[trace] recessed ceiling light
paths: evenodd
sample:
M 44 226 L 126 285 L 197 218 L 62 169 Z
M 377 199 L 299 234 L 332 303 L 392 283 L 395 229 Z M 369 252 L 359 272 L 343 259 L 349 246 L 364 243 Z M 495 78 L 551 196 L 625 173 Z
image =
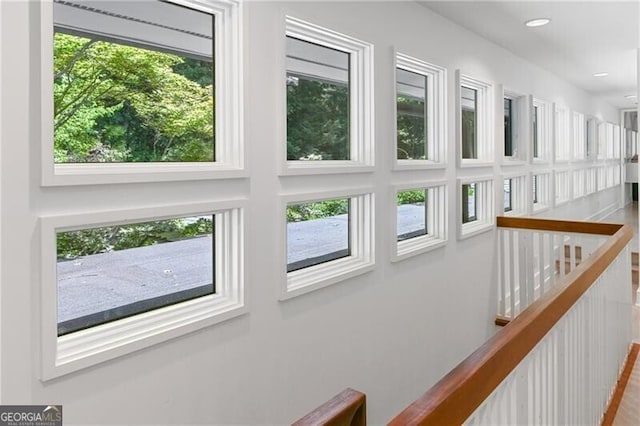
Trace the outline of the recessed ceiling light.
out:
M 637 95 L 633 94 L 629 94 L 631 95 L 625 95 L 624 97 L 627 99 L 633 99 L 637 98 Z
M 525 22 L 525 25 L 529 27 L 536 27 L 543 26 L 547 24 L 552 20 L 548 18 L 536 18 Z
M 609 73 L 607 72 L 597 72 L 599 73 L 594 73 L 593 76 L 596 77 L 605 77 L 609 75 Z

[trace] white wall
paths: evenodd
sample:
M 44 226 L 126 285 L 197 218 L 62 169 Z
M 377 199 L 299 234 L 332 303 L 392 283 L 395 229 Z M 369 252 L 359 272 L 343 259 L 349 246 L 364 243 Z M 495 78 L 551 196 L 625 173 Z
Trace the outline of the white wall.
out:
M 44 188 L 39 186 L 39 145 L 39 123 L 39 95 L 38 6 L 24 2 L 2 2 L 0 29 L 1 62 L 0 195 L 2 240 L 1 245 L 0 341 L 2 349 L 0 394 L 3 404 L 64 403 L 65 424 L 287 424 L 349 385 L 367 393 L 370 423 L 384 423 L 470 353 L 493 332 L 492 320 L 495 312 L 494 231 L 456 242 L 456 175 L 454 141 L 450 139 L 447 171 L 391 172 L 393 83 L 393 49 L 449 68 L 449 136 L 454 136 L 454 69 L 461 68 L 467 74 L 504 84 L 507 88 L 566 105 L 581 112 L 618 123 L 618 111 L 546 71 L 412 3 L 245 3 L 245 112 L 247 150 L 252 176 L 245 180 Z M 38 378 L 39 352 L 39 240 L 37 222 L 38 215 L 162 204 L 169 197 L 176 203 L 228 198 L 240 194 L 250 198 L 248 248 L 250 314 L 192 334 L 43 384 Z M 280 59 L 274 57 L 274 46 L 283 43 L 282 25 L 285 12 L 375 44 L 375 92 L 377 164 L 375 173 L 324 177 L 277 177 L 277 129 L 285 122 L 271 102 L 277 97 L 274 81 L 284 77 Z M 377 266 L 373 272 L 282 303 L 275 300 L 279 273 L 271 255 L 279 250 L 283 236 L 274 234 L 276 195 L 344 186 L 373 185 L 376 191 Z M 394 264 L 389 263 L 387 203 L 392 202 L 389 185 L 424 178 L 445 179 L 449 182 L 449 241 L 446 247 Z M 545 214 L 552 216 L 587 218 L 618 202 L 618 190 L 613 188 Z M 462 170 L 458 176 L 502 173 L 498 165 L 480 170 Z

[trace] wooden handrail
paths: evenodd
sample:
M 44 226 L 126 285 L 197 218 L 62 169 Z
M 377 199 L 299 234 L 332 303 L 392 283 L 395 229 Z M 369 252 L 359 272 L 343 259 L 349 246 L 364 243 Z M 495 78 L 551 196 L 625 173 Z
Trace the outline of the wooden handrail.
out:
M 390 425 L 451 425 L 462 424 L 496 388 L 586 291 L 606 269 L 624 248 L 632 238 L 633 232 L 631 226 L 578 222 L 569 222 L 566 228 L 557 226 L 563 221 L 517 218 L 499 218 L 497 226 L 584 233 L 588 232 L 604 235 L 613 235 L 588 258 L 563 278 L 539 299 L 532 304 L 461 363 L 422 396 L 411 404 L 391 421 Z
M 533 230 L 550 231 L 576 233 L 604 235 L 614 235 L 622 226 L 621 224 L 605 223 L 599 222 L 571 221 L 518 217 L 511 217 L 497 216 L 497 227 L 526 229 Z
M 293 423 L 293 426 L 318 426 L 322 425 L 331 426 L 366 426 L 366 398 L 365 394 L 350 388 L 347 388 L 337 395 L 302 418 Z

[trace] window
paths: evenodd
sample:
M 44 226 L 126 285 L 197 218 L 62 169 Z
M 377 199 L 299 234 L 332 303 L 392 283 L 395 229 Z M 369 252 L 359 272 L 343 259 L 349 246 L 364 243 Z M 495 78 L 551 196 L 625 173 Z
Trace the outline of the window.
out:
M 503 185 L 503 211 L 505 216 L 512 216 L 527 214 L 527 206 L 529 201 L 527 197 L 528 192 L 526 191 L 527 179 L 527 175 L 508 174 L 510 175 L 504 175 L 502 179 Z
M 284 77 L 286 88 L 286 138 L 283 174 L 330 173 L 361 170 L 373 166 L 372 48 L 369 44 L 315 25 L 290 17 L 286 17 L 286 73 Z
M 584 127 L 585 125 L 585 148 L 587 155 L 587 159 L 597 159 L 597 143 L 596 130 L 597 122 L 595 118 L 585 118 Z
M 539 139 L 539 122 L 540 124 L 539 115 L 539 107 L 534 105 L 533 124 L 533 158 L 539 158 L 540 154 Z
M 463 75 L 458 70 L 457 75 L 459 87 L 458 108 L 459 118 L 459 135 L 460 163 L 462 167 L 487 165 L 492 161 L 494 145 L 493 134 L 493 86 L 488 83 Z
M 555 157 L 556 161 L 568 161 L 571 155 L 570 136 L 569 110 L 559 105 L 555 105 L 555 137 Z
M 586 178 L 586 169 L 579 169 L 577 170 L 573 170 L 573 183 L 572 187 L 573 191 L 573 197 L 574 199 L 585 196 Z
M 396 154 L 395 168 L 399 169 L 432 166 L 443 166 L 446 159 L 446 69 L 402 54 L 396 54 Z
M 608 171 L 606 166 L 600 166 L 596 168 L 597 186 L 597 190 L 600 191 L 605 189 L 608 187 L 607 182 L 607 175 Z
M 503 98 L 504 108 L 504 139 L 505 137 L 504 146 L 504 155 L 509 157 L 514 155 L 514 140 L 513 105 L 513 100 L 509 98 Z
M 462 143 L 463 159 L 478 159 L 477 118 L 477 90 L 462 86 L 461 91 Z
M 458 181 L 460 190 L 459 195 L 460 205 L 459 215 L 458 238 L 463 239 L 491 229 L 494 223 L 494 194 L 493 181 L 490 177 L 482 178 L 460 179 Z
M 287 205 L 287 272 L 290 272 L 342 258 L 350 255 L 349 209 L 350 199 L 335 199 L 299 204 Z
M 350 132 L 349 113 L 350 107 L 349 90 L 349 70 L 350 54 L 343 52 L 288 36 L 287 41 L 287 160 L 350 160 Z
M 428 198 L 427 190 L 413 190 L 409 191 L 397 192 L 397 241 L 401 241 L 412 238 L 425 235 L 427 234 L 427 213 L 426 202 Z
M 550 183 L 550 173 L 546 172 L 532 175 L 532 192 L 533 212 L 539 212 L 550 207 L 551 202 Z
M 80 3 L 56 1 L 43 7 L 44 23 L 51 16 L 54 30 L 53 38 L 44 31 L 42 45 L 50 49 L 43 52 L 43 73 L 53 78 L 43 81 L 44 96 L 52 96 L 52 102 L 42 102 L 42 117 L 52 117 L 50 122 L 43 122 L 43 140 L 42 153 L 44 185 L 56 185 L 196 179 L 241 176 L 243 167 L 239 89 L 239 56 L 236 37 L 237 23 L 236 2 L 213 2 L 207 7 L 191 8 L 189 0 L 178 4 L 161 1 L 135 2 L 99 2 L 88 7 Z M 214 44 L 225 48 L 214 53 Z M 226 66 L 214 66 L 220 59 Z
M 396 200 L 392 217 L 395 217 L 394 228 L 396 236 L 392 249 L 392 261 L 396 261 L 445 245 L 447 238 L 446 219 L 447 205 L 446 184 L 438 182 L 419 182 L 407 187 L 395 187 L 394 192 Z
M 584 115 L 577 112 L 573 112 L 573 138 L 574 158 L 577 160 L 586 159 L 587 148 L 585 128 L 585 124 Z
M 292 195 L 281 197 L 284 209 L 282 213 L 283 219 L 282 235 L 287 235 L 284 239 L 283 284 L 281 288 L 280 300 L 285 300 L 344 280 L 371 270 L 374 264 L 374 247 L 373 194 L 365 191 L 351 190 L 345 190 L 328 193 Z
M 587 195 L 596 192 L 597 188 L 597 168 L 593 167 L 584 169 L 585 179 L 585 194 Z
M 47 217 L 41 219 L 42 258 L 43 380 L 59 376 L 133 351 L 170 338 L 219 322 L 246 312 L 243 282 L 243 201 L 163 206 L 164 217 L 155 217 L 159 210 L 154 208 Z
M 56 240 L 57 256 L 58 318 L 58 335 L 60 336 L 97 325 L 120 319 L 215 292 L 213 268 L 213 216 L 199 216 L 133 224 L 118 225 L 57 232 Z
M 462 223 L 464 224 L 478 220 L 477 203 L 477 196 L 476 183 L 471 183 L 467 184 L 462 184 Z
M 565 170 L 565 171 L 554 171 L 555 189 L 555 206 L 559 206 L 571 200 L 571 193 L 570 172 Z
M 504 212 L 508 212 L 512 211 L 513 207 L 512 198 L 512 179 L 503 179 L 503 204 Z
M 532 128 L 532 145 L 533 161 L 549 161 L 550 157 L 553 153 L 551 150 L 551 140 L 553 135 L 551 132 L 552 126 L 551 122 L 553 117 L 551 109 L 551 104 L 537 99 L 533 99 Z

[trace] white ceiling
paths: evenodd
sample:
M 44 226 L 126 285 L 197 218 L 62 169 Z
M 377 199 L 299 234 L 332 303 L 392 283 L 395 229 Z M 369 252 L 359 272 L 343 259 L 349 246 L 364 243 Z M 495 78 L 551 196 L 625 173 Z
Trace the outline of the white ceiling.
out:
M 622 1 L 419 1 L 422 5 L 524 58 L 543 67 L 591 93 L 603 98 L 618 108 L 636 107 L 637 99 L 628 100 L 623 96 L 637 93 L 637 71 L 636 58 L 639 41 L 639 0 Z M 543 27 L 529 28 L 524 25 L 525 21 L 539 17 L 546 17 L 552 19 L 551 23 Z M 608 72 L 609 76 L 601 78 L 592 77 L 595 72 Z

